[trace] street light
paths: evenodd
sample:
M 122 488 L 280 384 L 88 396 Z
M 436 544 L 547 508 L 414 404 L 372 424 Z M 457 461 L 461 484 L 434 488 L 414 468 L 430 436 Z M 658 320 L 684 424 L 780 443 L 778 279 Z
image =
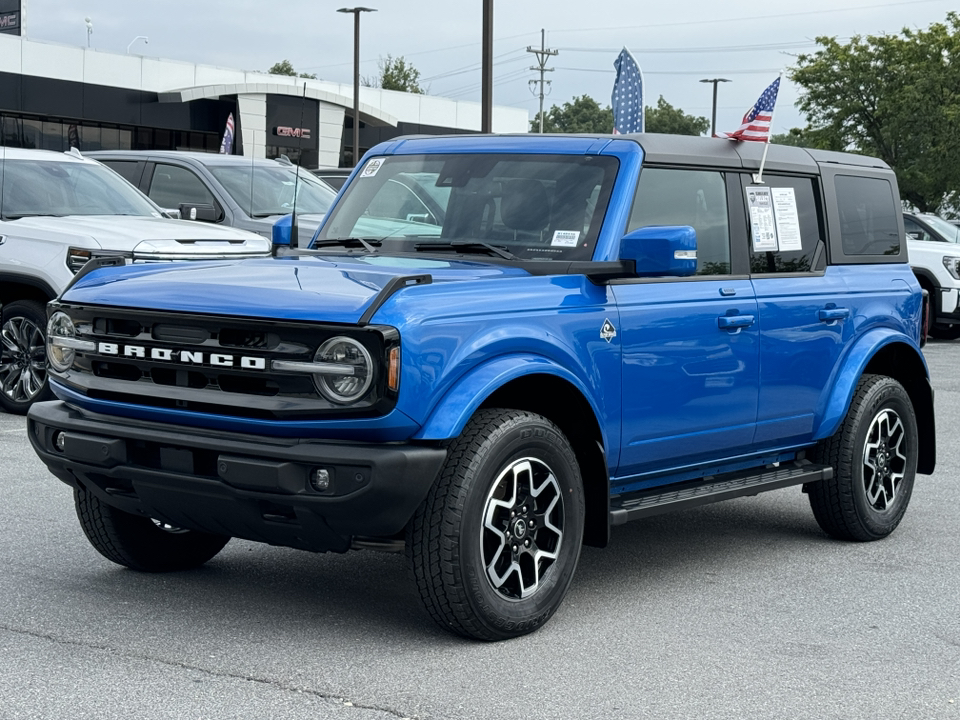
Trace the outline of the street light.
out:
M 128 45 L 126 51 L 127 54 L 130 54 L 130 50 L 133 45 L 139 40 L 143 40 L 145 44 L 148 44 L 148 36 L 137 36 Z
M 353 8 L 339 8 L 337 12 L 353 14 L 355 19 L 354 24 L 354 97 L 353 120 L 353 165 L 357 165 L 359 161 L 359 99 L 360 77 L 359 71 L 360 13 L 367 12 L 375 12 L 376 9 L 364 7 L 355 7 Z
M 713 83 L 713 89 L 712 113 L 711 128 L 711 136 L 716 136 L 716 120 L 717 98 L 717 85 L 721 82 L 731 82 L 731 80 L 720 78 L 714 78 L 712 79 L 702 79 L 698 82 L 705 83 Z
M 92 21 L 90 17 L 85 17 L 84 20 L 86 25 L 87 33 L 87 47 L 89 48 L 91 44 L 91 36 L 93 32 L 93 26 Z

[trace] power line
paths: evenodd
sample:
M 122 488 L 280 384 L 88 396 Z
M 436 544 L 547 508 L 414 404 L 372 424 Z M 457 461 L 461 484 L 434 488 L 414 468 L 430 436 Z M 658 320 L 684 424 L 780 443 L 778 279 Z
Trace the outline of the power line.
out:
M 757 74 L 776 73 L 780 72 L 781 68 L 769 69 L 754 69 L 745 70 L 719 70 L 715 69 L 703 70 L 677 71 L 654 71 L 644 70 L 644 75 L 689 75 L 714 73 L 723 74 L 735 74 L 750 75 Z M 586 72 L 614 74 L 616 69 L 579 68 L 566 67 L 558 67 L 557 69 L 580 72 Z
M 801 42 L 777 43 L 769 44 L 730 46 L 708 47 L 658 48 L 642 48 L 636 51 L 635 54 L 664 54 L 687 53 L 706 53 L 739 52 L 761 50 L 809 47 L 817 45 L 816 41 L 806 40 Z M 615 54 L 621 51 L 616 48 L 591 48 L 559 47 L 558 50 L 573 52 Z

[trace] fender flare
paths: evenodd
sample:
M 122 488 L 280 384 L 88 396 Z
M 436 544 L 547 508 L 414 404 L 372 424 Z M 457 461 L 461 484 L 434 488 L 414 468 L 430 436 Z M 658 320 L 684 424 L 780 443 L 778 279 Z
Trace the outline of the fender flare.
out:
M 29 275 L 12 272 L 0 272 L 0 283 L 14 283 L 32 287 L 42 292 L 52 299 L 57 297 L 58 293 L 53 291 L 52 287 L 48 283 L 41 279 Z
M 491 394 L 507 383 L 525 376 L 540 374 L 552 375 L 567 381 L 577 389 L 589 404 L 601 433 L 604 447 L 610 447 L 597 405 L 581 380 L 564 367 L 545 357 L 532 354 L 518 354 L 494 358 L 472 369 L 464 375 L 450 388 L 433 409 L 418 433 L 414 436 L 414 440 L 444 440 L 457 437 L 480 406 Z
M 888 328 L 875 328 L 860 338 L 842 360 L 842 366 L 838 372 L 830 395 L 825 404 L 819 425 L 813 436 L 814 441 L 821 440 L 834 434 L 846 415 L 858 383 L 871 359 L 885 346 L 897 343 L 907 346 L 916 353 L 926 371 L 926 376 L 929 380 L 929 371 L 922 354 L 913 341 L 903 334 Z

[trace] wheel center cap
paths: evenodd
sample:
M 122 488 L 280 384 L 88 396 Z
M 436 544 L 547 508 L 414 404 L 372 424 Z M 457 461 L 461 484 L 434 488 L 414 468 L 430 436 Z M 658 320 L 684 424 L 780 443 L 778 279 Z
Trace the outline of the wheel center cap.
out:
M 514 525 L 514 536 L 518 538 L 524 537 L 527 531 L 527 526 L 526 522 L 522 519 L 517 519 Z

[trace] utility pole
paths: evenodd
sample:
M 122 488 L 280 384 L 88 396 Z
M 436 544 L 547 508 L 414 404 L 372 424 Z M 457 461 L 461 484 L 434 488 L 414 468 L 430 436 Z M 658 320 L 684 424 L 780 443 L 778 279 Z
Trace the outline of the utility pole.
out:
M 546 63 L 549 57 L 558 55 L 558 50 L 545 48 L 545 30 L 541 28 L 541 48 L 537 49 L 530 46 L 526 47 L 526 52 L 536 55 L 538 65 L 529 68 L 534 71 L 539 71 L 541 79 L 528 81 L 531 88 L 539 82 L 539 133 L 543 134 L 543 109 L 545 93 L 545 84 L 550 84 L 552 81 L 545 81 L 544 77 L 544 73 L 554 71 L 554 68 L 546 68 Z
M 493 72 L 492 68 L 493 52 L 493 0 L 483 0 L 482 37 L 482 72 L 481 105 L 481 133 L 492 133 L 493 107 Z
M 701 79 L 700 83 L 713 83 L 713 89 L 712 113 L 711 126 L 711 137 L 716 136 L 716 120 L 717 98 L 717 89 L 718 83 L 725 82 L 731 82 L 730 80 L 722 78 L 714 78 L 712 79 Z

